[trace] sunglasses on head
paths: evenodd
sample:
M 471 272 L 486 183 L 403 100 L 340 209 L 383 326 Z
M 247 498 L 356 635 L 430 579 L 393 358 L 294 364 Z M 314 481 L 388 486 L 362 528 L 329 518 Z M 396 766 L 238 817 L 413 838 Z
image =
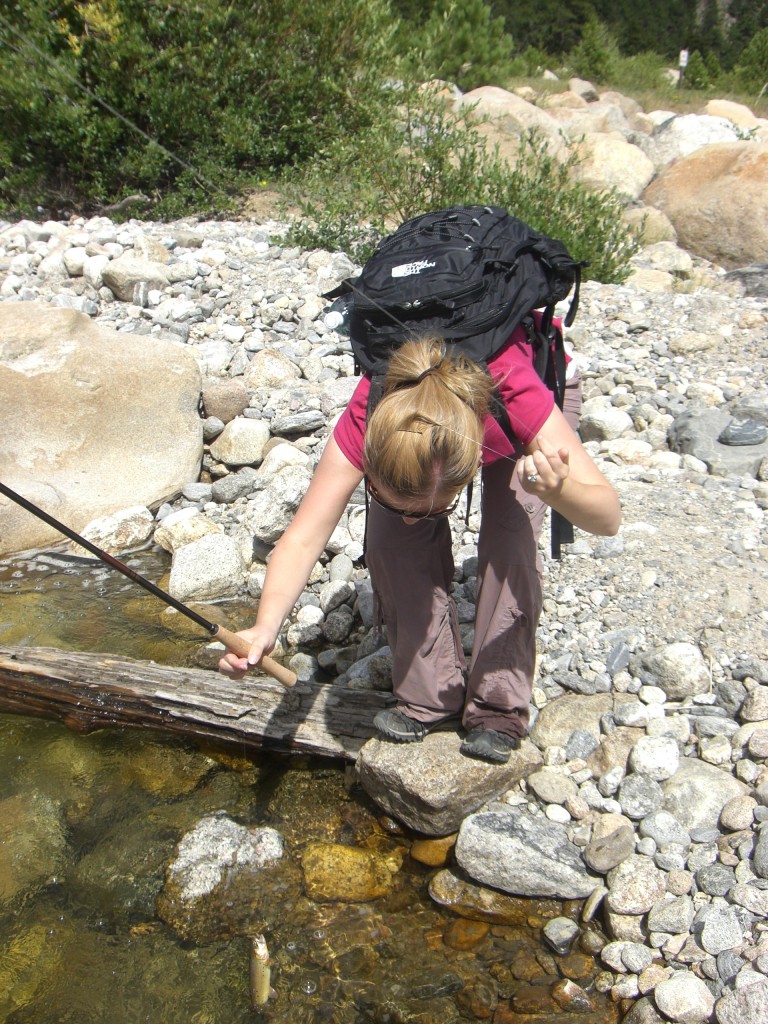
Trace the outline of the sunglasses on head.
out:
M 446 508 L 436 511 L 420 512 L 393 507 L 383 500 L 375 487 L 370 480 L 366 480 L 366 491 L 376 503 L 385 510 L 400 517 L 416 520 L 429 520 L 445 518 L 455 511 L 458 505 L 460 498 L 460 492 L 456 497 L 454 501 Z

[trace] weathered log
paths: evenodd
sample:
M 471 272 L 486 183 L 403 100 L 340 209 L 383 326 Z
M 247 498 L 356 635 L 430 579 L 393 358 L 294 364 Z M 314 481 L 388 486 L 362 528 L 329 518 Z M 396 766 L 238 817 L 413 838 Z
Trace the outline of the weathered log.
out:
M 0 646 L 0 711 L 61 720 L 74 730 L 87 732 L 110 726 L 130 726 L 158 729 L 220 742 L 354 760 L 364 742 L 374 734 L 372 720 L 376 712 L 392 703 L 392 694 L 347 689 L 336 685 L 308 682 L 287 689 L 267 676 L 251 673 L 239 682 L 205 669 L 169 667 L 150 662 L 94 653 L 77 653 L 45 648 Z

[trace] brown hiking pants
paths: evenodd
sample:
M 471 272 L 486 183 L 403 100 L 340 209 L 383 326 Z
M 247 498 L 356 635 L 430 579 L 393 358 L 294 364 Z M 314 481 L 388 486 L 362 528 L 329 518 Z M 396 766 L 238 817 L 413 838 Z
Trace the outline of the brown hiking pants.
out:
M 462 649 L 455 603 L 450 593 L 454 575 L 450 525 L 447 519 L 409 523 L 371 501 L 368 518 L 366 560 L 392 652 L 393 688 L 398 707 L 413 718 L 428 724 L 456 714 L 466 729 L 482 726 L 515 736 L 523 736 L 527 727 L 535 664 L 535 634 L 542 605 L 541 568 L 537 544 L 547 506 L 520 487 L 512 460 L 501 459 L 482 469 L 481 525 L 478 543 L 478 576 L 474 643 L 469 668 Z M 578 375 L 566 387 L 564 414 L 575 430 L 581 405 Z

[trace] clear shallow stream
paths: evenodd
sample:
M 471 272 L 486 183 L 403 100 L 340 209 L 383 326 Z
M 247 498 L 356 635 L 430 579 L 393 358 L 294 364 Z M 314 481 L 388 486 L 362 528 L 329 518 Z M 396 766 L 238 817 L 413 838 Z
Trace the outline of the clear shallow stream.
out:
M 233 1024 L 256 1021 L 350 1024 L 446 1024 L 461 1020 L 492 1020 L 494 1024 L 598 1024 L 617 1021 L 619 1010 L 594 988 L 597 965 L 578 945 L 566 958 L 553 956 L 540 939 L 547 919 L 579 910 L 549 901 L 520 901 L 515 916 L 501 925 L 467 920 L 434 904 L 426 890 L 433 871 L 409 855 L 413 839 L 382 818 L 340 763 L 203 748 L 191 742 L 142 730 L 104 730 L 82 737 L 57 723 L 0 713 L 0 1024 L 161 1024 Z M 191 631 L 154 598 L 100 563 L 69 563 L 54 554 L 0 562 L 0 643 L 122 654 L 177 665 L 195 665 L 201 647 Z M 270 825 L 285 837 L 289 867 L 265 899 L 265 932 L 272 957 L 273 998 L 260 1010 L 249 1004 L 249 938 L 237 935 L 199 946 L 183 941 L 155 914 L 155 901 L 177 841 L 205 815 L 222 810 L 246 826 Z M 296 860 L 304 844 L 320 839 L 404 856 L 392 895 L 366 903 L 314 902 L 304 896 Z M 576 1013 L 552 1000 L 552 987 L 567 977 L 588 989 L 593 1009 Z M 154 551 L 130 555 L 130 566 L 160 585 L 168 564 Z M 238 629 L 251 620 L 252 609 L 234 604 L 226 608 L 227 624 Z

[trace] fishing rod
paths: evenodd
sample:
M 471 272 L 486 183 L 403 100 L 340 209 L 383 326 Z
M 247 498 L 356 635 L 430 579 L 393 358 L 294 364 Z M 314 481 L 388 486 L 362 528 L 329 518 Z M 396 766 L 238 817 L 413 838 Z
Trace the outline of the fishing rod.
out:
M 0 492 L 30 513 L 86 549 L 99 559 L 203 628 L 213 637 L 218 639 L 239 657 L 248 657 L 250 646 L 246 640 L 222 626 L 210 621 L 160 588 L 131 568 L 77 533 L 1 482 Z M 256 666 L 287 687 L 293 687 L 297 678 L 293 672 L 264 654 Z

